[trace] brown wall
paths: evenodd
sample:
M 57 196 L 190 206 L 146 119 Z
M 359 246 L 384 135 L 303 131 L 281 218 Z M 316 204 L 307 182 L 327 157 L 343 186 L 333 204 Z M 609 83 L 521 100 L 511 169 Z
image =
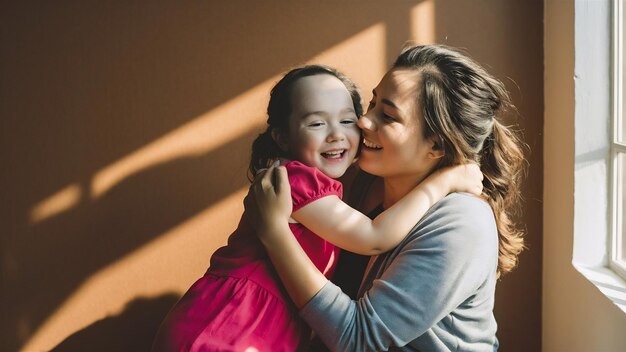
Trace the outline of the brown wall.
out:
M 286 68 L 307 62 L 319 62 L 336 66 L 357 80 L 366 98 L 406 40 L 444 43 L 465 48 L 507 84 L 519 109 L 526 141 L 532 147 L 524 216 L 529 250 L 522 255 L 519 269 L 502 279 L 498 287 L 496 312 L 503 351 L 540 351 L 542 182 L 542 4 L 538 1 L 354 1 L 238 1 L 132 2 L 90 5 L 82 1 L 65 1 L 64 5 L 29 1 L 4 5 L 0 17 L 0 91 L 2 176 L 1 294 L 0 350 L 146 350 L 161 318 L 182 292 L 205 270 L 212 250 L 223 243 L 238 221 L 247 184 L 245 174 L 250 142 L 261 127 L 269 88 Z

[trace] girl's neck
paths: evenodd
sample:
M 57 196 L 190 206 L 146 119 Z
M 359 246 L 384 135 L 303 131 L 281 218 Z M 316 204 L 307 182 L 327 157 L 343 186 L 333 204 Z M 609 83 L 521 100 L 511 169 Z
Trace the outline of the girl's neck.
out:
M 398 201 L 412 190 L 428 176 L 426 173 L 422 175 L 412 175 L 392 177 L 388 177 L 384 178 L 384 187 L 383 208 L 387 209 L 394 205 Z

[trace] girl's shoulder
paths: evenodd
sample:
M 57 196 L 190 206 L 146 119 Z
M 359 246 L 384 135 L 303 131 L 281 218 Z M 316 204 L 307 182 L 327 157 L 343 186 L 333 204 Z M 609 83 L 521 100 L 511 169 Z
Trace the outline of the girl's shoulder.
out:
M 288 171 L 293 170 L 301 170 L 304 172 L 313 172 L 318 169 L 311 167 L 297 160 L 281 160 L 281 166 L 284 166 Z
M 335 195 L 342 199 L 343 192 L 342 183 L 326 175 L 316 168 L 308 166 L 298 161 L 290 161 L 282 165 L 287 169 L 288 177 L 291 189 L 292 198 L 294 203 L 294 210 L 324 196 Z
M 297 160 L 293 160 L 280 164 L 287 169 L 288 175 L 290 182 L 293 180 L 313 180 L 324 183 L 340 183 L 340 182 L 328 176 L 315 167 L 309 166 Z

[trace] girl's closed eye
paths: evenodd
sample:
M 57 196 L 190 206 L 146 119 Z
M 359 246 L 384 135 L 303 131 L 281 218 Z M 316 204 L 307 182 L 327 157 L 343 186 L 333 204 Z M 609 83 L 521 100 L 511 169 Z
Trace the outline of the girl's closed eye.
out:
M 310 127 L 315 128 L 324 126 L 326 124 L 322 121 L 312 121 L 314 122 L 309 122 L 307 126 Z
M 351 125 L 356 124 L 357 121 L 356 118 L 350 118 L 348 119 L 343 119 L 341 122 L 341 124 L 347 125 Z

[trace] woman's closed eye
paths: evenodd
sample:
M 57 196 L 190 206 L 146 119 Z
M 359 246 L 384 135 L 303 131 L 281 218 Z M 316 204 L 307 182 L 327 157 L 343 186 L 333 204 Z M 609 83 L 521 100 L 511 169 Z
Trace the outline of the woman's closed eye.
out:
M 384 107 L 382 110 L 382 120 L 385 122 L 389 123 L 394 122 L 399 120 L 395 117 L 386 113 Z M 367 112 L 371 111 L 376 105 L 377 94 L 374 91 L 373 94 L 372 98 L 369 103 L 367 108 Z
M 383 111 L 383 120 L 386 122 L 391 122 L 396 121 L 395 117 L 394 117 L 390 115 L 386 114 Z
M 383 121 L 388 122 L 392 122 L 396 121 L 396 118 L 392 116 L 387 114 L 383 111 L 382 117 Z M 376 102 L 372 101 L 368 104 L 367 112 L 368 112 L 375 107 L 375 103 Z

